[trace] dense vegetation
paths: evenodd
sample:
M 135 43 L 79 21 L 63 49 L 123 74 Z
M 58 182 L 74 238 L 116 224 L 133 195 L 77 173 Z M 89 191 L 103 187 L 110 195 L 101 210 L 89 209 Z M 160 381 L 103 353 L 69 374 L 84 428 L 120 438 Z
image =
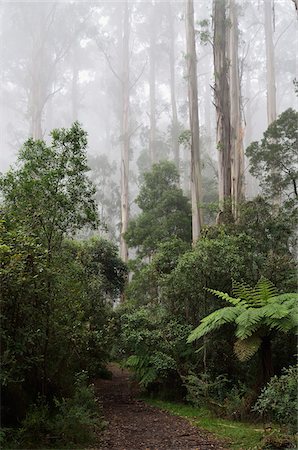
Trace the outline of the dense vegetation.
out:
M 47 145 L 42 141 L 27 141 L 19 153 L 19 165 L 1 178 L 3 197 L 1 216 L 1 341 L 2 347 L 1 394 L 1 415 L 4 428 L 1 440 L 9 439 L 13 448 L 46 445 L 76 445 L 90 439 L 101 426 L 100 412 L 89 380 L 104 371 L 104 364 L 109 358 L 113 340 L 111 313 L 113 301 L 118 298 L 123 288 L 126 268 L 117 255 L 117 248 L 105 239 L 97 237 L 79 241 L 74 239 L 76 233 L 83 228 L 97 226 L 96 206 L 93 199 L 94 189 L 87 176 L 86 153 L 86 134 L 77 123 L 69 130 L 53 130 L 51 144 Z M 19 432 L 12 432 L 12 427 L 19 427 Z
M 2 444 L 14 448 L 78 446 L 93 441 L 104 425 L 91 382 L 97 377 L 107 376 L 106 363 L 114 358 L 132 369 L 145 391 L 162 398 L 187 401 L 197 408 L 206 408 L 217 416 L 232 419 L 260 420 L 261 416 L 280 424 L 291 433 L 295 427 L 295 396 L 298 372 L 295 366 L 295 331 L 297 327 L 295 244 L 295 220 L 297 212 L 294 201 L 296 176 L 293 169 L 288 169 L 289 178 L 263 176 L 264 170 L 274 170 L 267 166 L 278 151 L 280 165 L 295 164 L 291 155 L 296 142 L 292 128 L 287 126 L 295 112 L 287 111 L 267 131 L 261 144 L 253 143 L 248 150 L 254 172 L 262 177 L 263 195 L 242 204 L 237 221 L 228 216 L 221 223 L 205 226 L 195 245 L 191 246 L 191 204 L 179 185 L 179 174 L 174 164 L 163 160 L 143 175 L 137 202 L 140 210 L 135 219 L 131 220 L 125 238 L 135 254 L 128 267 L 119 259 L 116 245 L 96 235 L 99 225 L 94 187 L 89 177 L 86 155 L 87 136 L 77 122 L 69 129 L 53 130 L 51 143 L 30 139 L 20 149 L 18 165 L 1 177 L 2 200 L 0 229 L 1 275 L 1 331 L 2 353 L 1 388 Z M 123 294 L 126 302 L 114 306 Z M 281 199 L 279 207 L 275 202 L 277 192 Z M 130 283 L 126 282 L 128 269 L 131 273 Z

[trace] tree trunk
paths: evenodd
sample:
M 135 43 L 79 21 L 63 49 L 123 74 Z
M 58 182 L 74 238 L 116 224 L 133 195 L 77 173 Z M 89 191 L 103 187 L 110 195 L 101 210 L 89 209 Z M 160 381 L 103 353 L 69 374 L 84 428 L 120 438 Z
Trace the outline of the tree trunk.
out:
M 230 138 L 231 134 L 230 113 L 230 92 L 228 80 L 229 70 L 229 62 L 227 59 L 227 28 L 226 5 L 226 0 L 214 0 L 213 7 L 214 33 L 213 49 L 214 63 L 215 83 L 214 87 L 217 125 L 216 135 L 218 154 L 218 171 L 220 211 L 219 215 L 223 218 L 223 221 L 229 220 L 231 212 L 231 142 Z
M 169 51 L 170 73 L 170 83 L 171 97 L 172 119 L 172 143 L 173 149 L 174 159 L 176 166 L 179 171 L 180 162 L 179 133 L 179 126 L 177 109 L 176 96 L 176 91 L 175 68 L 175 40 L 174 19 L 172 9 L 170 1 L 168 4 L 169 22 L 169 29 L 170 47 Z
M 71 98 L 72 114 L 72 122 L 74 122 L 78 120 L 78 102 L 79 104 L 78 79 L 79 74 L 78 59 L 79 55 L 78 54 L 78 44 L 77 41 L 74 45 L 73 53 L 72 76 Z
M 194 15 L 193 0 L 187 0 L 186 5 L 186 33 L 187 55 L 188 92 L 189 110 L 191 137 L 191 188 L 192 210 L 192 239 L 194 244 L 196 242 L 200 235 L 203 223 L 202 211 L 200 207 L 202 200 L 201 177 L 200 149 L 199 134 L 198 96 L 197 87 L 197 65 L 195 41 L 194 22 Z
M 266 336 L 262 338 L 262 341 L 260 349 L 261 355 L 261 361 L 260 382 L 260 388 L 264 387 L 272 377 L 274 374 L 272 358 L 271 340 L 270 337 Z
M 277 119 L 276 96 L 276 89 L 275 68 L 274 55 L 273 32 L 272 0 L 264 0 L 265 33 L 266 57 L 266 71 L 267 93 L 267 120 L 268 126 Z M 281 193 L 274 196 L 273 201 L 277 212 L 281 203 Z M 272 171 L 273 175 L 278 169 Z
M 237 220 L 239 216 L 239 206 L 244 198 L 244 161 L 243 138 L 243 131 L 241 109 L 241 93 L 239 71 L 238 46 L 238 20 L 235 0 L 230 0 L 229 5 L 229 58 L 230 100 L 230 121 L 231 143 L 231 188 L 232 208 L 234 219 Z
M 124 262 L 128 262 L 128 247 L 124 236 L 128 228 L 129 210 L 129 147 L 130 143 L 129 126 L 129 17 L 128 4 L 127 0 L 124 2 L 123 19 L 123 50 L 122 55 L 123 59 L 122 72 L 122 112 L 121 135 L 121 213 L 121 223 L 120 246 L 120 256 Z
M 156 38 L 155 15 L 155 5 L 152 3 L 151 7 L 150 34 L 149 60 L 150 66 L 149 80 L 150 98 L 150 124 L 149 147 L 149 151 L 150 161 L 151 165 L 156 163 L 157 159 L 156 148 Z
M 272 0 L 264 0 L 265 29 L 266 58 L 266 69 L 267 91 L 267 116 L 268 126 L 277 119 L 276 106 L 276 86 L 275 75 L 274 52 L 273 37 L 272 14 Z

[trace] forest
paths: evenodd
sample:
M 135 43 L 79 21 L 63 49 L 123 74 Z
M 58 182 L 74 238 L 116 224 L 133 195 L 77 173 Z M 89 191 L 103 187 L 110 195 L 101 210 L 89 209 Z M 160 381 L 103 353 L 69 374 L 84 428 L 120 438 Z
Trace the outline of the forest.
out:
M 1 79 L 0 225 L 1 449 L 184 450 L 267 450 L 297 448 L 298 386 L 297 345 L 298 314 L 297 301 L 298 98 L 297 49 L 298 0 L 100 0 L 0 1 L 1 37 L 0 55 Z

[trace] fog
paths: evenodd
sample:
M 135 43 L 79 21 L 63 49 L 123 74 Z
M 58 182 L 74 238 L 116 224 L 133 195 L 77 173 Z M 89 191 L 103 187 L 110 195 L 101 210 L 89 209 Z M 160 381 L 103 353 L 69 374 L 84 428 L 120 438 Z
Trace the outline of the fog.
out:
M 6 171 L 10 164 L 14 163 L 20 146 L 30 136 L 47 140 L 52 129 L 58 127 L 68 127 L 77 119 L 88 133 L 90 163 L 93 169 L 92 177 L 98 185 L 98 198 L 102 214 L 116 228 L 119 221 L 119 207 L 121 142 L 122 100 L 124 46 L 123 15 L 125 2 L 77 1 L 50 2 L 46 1 L 33 2 L 1 1 L 1 144 L 0 171 Z M 133 201 L 137 193 L 141 174 L 150 167 L 150 150 L 155 152 L 157 161 L 161 159 L 175 160 L 173 141 L 181 132 L 189 129 L 188 110 L 188 93 L 186 67 L 185 2 L 147 1 L 128 1 L 129 41 L 129 158 L 130 162 L 129 181 L 129 193 L 132 215 L 134 210 Z M 263 0 L 244 1 L 238 2 L 239 26 L 239 52 L 244 142 L 245 146 L 259 138 L 267 127 L 266 72 L 266 59 Z M 205 175 L 215 177 L 217 156 L 216 141 L 216 118 L 213 93 L 214 77 L 212 45 L 212 1 L 203 0 L 194 2 L 195 11 L 199 114 L 202 150 L 210 169 Z M 293 81 L 295 77 L 297 38 L 297 14 L 292 0 L 274 0 L 273 33 L 276 83 L 277 114 L 295 105 Z M 189 160 L 187 146 L 179 145 L 179 160 L 183 188 L 188 189 L 189 172 L 186 168 Z M 179 133 L 173 134 L 173 94 L 171 83 L 174 87 Z M 246 186 L 248 196 L 255 193 L 256 182 L 247 175 Z

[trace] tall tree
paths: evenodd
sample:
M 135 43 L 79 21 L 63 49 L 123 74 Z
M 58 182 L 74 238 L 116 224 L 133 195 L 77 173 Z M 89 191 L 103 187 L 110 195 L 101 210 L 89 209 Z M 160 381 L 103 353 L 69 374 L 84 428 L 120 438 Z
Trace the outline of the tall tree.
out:
M 170 84 L 171 98 L 172 120 L 171 128 L 172 136 L 172 144 L 175 163 L 178 169 L 179 167 L 180 160 L 179 149 L 179 141 L 178 137 L 179 133 L 179 126 L 177 109 L 176 94 L 176 88 L 175 65 L 175 34 L 174 17 L 171 3 L 169 1 L 168 6 L 169 35 L 169 52 L 170 74 Z
M 241 108 L 241 91 L 239 71 L 238 44 L 238 38 L 239 32 L 238 27 L 237 6 L 234 0 L 230 0 L 229 5 L 229 70 L 230 92 L 230 125 L 231 137 L 230 141 L 231 145 L 231 186 L 232 208 L 234 218 L 237 219 L 239 211 L 239 204 L 244 197 L 244 160 L 243 137 L 243 130 Z
M 265 31 L 266 57 L 266 68 L 267 90 L 267 115 L 268 125 L 275 121 L 277 117 L 276 104 L 276 89 L 275 70 L 274 55 L 273 32 L 272 2 L 272 0 L 264 0 Z
M 194 24 L 194 13 L 193 0 L 186 0 L 186 35 L 187 57 L 188 92 L 188 94 L 191 137 L 191 188 L 192 210 L 192 238 L 193 242 L 196 242 L 200 235 L 203 223 L 202 210 L 201 212 L 200 204 L 202 200 L 201 173 L 199 130 L 198 99 L 197 78 L 197 63 Z
M 229 63 L 227 57 L 227 27 L 228 23 L 226 15 L 226 0 L 214 0 L 213 4 L 214 36 L 213 44 L 214 58 L 214 63 L 215 83 L 214 88 L 217 119 L 217 131 L 218 167 L 219 191 L 219 199 L 222 209 L 218 216 L 218 221 L 221 221 L 222 213 L 226 213 L 230 214 L 231 210 L 229 202 L 231 198 L 231 134 L 230 111 L 230 89 L 228 80 L 229 72 Z
M 129 34 L 130 26 L 128 2 L 127 0 L 123 4 L 123 36 L 122 84 L 122 110 L 121 133 L 121 139 L 122 143 L 121 148 L 121 221 L 120 248 L 120 256 L 124 262 L 128 262 L 128 247 L 125 238 L 125 234 L 128 228 L 129 212 L 129 148 L 130 144 L 129 121 L 129 93 L 130 89 L 129 72 Z
M 156 162 L 156 23 L 155 25 L 156 17 L 156 7 L 154 2 L 152 1 L 150 11 L 150 28 L 149 61 L 149 81 L 150 103 L 150 126 L 149 145 L 149 149 L 150 163 L 153 164 Z

